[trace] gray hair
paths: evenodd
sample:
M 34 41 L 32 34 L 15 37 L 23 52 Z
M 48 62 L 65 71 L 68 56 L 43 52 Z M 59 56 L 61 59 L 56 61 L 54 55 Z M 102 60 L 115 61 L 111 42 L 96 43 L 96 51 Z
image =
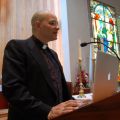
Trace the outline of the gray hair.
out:
M 37 22 L 35 21 L 39 21 L 42 22 L 46 17 L 46 15 L 51 14 L 51 12 L 47 10 L 45 11 L 39 11 L 33 14 L 31 21 L 32 28 L 32 32 L 34 32 L 34 24 Z

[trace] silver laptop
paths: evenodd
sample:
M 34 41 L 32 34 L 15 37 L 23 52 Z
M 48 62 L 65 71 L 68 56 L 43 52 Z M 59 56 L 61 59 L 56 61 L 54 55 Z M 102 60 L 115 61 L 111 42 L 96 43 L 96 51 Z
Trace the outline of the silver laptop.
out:
M 115 93 L 116 93 L 117 89 L 117 78 L 118 74 L 119 62 L 117 58 L 116 57 L 109 54 L 104 53 L 100 51 L 98 51 L 97 54 L 95 69 L 94 79 L 93 88 L 93 102 L 96 102 L 111 96 Z

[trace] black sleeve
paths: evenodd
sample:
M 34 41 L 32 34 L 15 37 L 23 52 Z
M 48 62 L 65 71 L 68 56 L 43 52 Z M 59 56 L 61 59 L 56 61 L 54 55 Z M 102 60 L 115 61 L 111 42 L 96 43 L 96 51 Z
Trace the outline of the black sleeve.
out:
M 25 111 L 29 112 L 33 114 L 34 113 L 40 115 L 38 114 L 42 114 L 47 116 L 51 108 L 50 106 L 44 103 L 33 96 L 32 96 L 27 88 L 25 81 L 26 77 L 26 74 L 25 53 L 21 50 L 20 46 L 17 41 L 13 40 L 11 40 L 6 46 L 4 53 L 3 63 L 2 76 L 2 85 L 3 93 L 11 105 L 24 111 Z

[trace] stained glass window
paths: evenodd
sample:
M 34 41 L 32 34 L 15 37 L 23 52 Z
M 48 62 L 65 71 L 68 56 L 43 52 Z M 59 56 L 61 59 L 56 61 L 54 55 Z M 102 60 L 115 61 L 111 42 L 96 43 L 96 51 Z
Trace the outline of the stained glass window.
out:
M 102 3 L 95 0 L 90 0 L 91 17 L 92 19 L 92 26 L 93 40 L 96 42 L 101 42 L 106 45 L 102 45 L 98 43 L 99 44 L 94 44 L 94 58 L 96 55 L 97 50 L 101 50 L 105 52 L 106 53 L 108 53 L 113 54 L 109 48 L 110 48 L 114 51 L 119 55 L 119 47 L 117 33 L 117 28 L 115 14 L 115 9 L 112 7 Z M 107 46 L 109 47 L 106 47 Z

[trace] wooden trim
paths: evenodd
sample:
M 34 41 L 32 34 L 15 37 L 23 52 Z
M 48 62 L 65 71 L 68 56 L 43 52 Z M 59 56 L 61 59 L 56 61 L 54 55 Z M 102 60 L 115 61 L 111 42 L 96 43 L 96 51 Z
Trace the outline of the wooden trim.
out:
M 7 120 L 8 113 L 8 109 L 0 109 L 0 118 L 6 118 L 6 120 Z

